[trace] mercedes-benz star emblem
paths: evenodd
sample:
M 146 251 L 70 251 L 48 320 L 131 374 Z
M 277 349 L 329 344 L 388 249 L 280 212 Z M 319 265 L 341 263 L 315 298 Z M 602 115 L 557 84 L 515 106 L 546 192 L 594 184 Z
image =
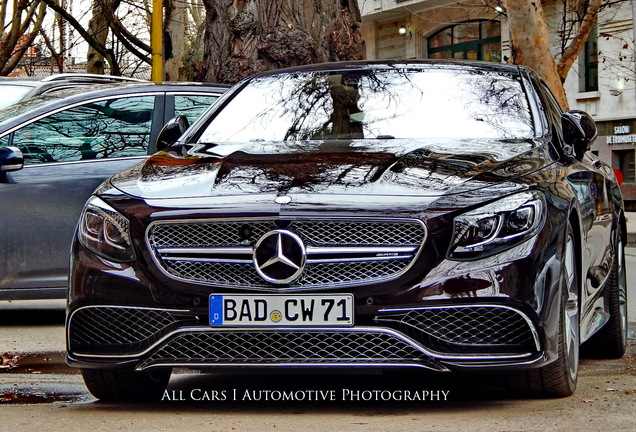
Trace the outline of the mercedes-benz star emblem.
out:
M 258 241 L 255 246 L 253 255 L 255 268 L 258 274 L 265 280 L 271 283 L 280 284 L 286 284 L 291 282 L 300 276 L 304 268 L 306 260 L 306 251 L 303 243 L 299 236 L 287 230 L 281 229 L 277 229 L 264 234 Z

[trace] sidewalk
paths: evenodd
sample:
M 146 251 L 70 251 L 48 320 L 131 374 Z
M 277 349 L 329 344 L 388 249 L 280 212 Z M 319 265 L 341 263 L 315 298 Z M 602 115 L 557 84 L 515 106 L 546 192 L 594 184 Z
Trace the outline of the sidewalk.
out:
M 627 246 L 636 246 L 636 212 L 626 212 L 625 214 L 627 221 Z

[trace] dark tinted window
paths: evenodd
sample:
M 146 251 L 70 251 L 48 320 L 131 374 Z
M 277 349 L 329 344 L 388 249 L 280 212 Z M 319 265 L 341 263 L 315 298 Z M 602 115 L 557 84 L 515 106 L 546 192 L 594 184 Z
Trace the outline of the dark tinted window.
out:
M 533 136 L 533 124 L 526 97 L 520 82 L 512 76 L 490 72 L 447 69 L 417 70 L 396 70 L 386 71 L 356 71 L 350 72 L 286 74 L 254 79 L 230 101 L 209 125 L 200 138 L 201 142 L 282 141 L 325 139 L 410 138 L 529 138 Z
M 218 98 L 217 96 L 205 95 L 174 95 L 175 107 L 175 115 L 182 115 L 186 116 L 191 124 L 203 114 L 203 112 L 213 104 Z
M 13 133 L 12 145 L 19 147 L 24 153 L 26 165 L 49 162 L 63 162 L 93 159 L 146 155 L 150 136 L 151 123 L 155 99 L 154 95 L 142 97 L 130 97 L 97 101 L 70 108 L 48 116 L 19 129 Z M 6 139 L 1 143 L 7 145 Z

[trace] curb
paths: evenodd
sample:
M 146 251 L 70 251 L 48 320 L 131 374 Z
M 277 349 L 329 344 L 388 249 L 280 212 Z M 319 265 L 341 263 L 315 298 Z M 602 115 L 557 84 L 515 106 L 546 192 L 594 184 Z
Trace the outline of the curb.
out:
M 627 245 L 625 246 L 632 247 L 636 246 L 636 232 L 628 232 L 627 235 Z

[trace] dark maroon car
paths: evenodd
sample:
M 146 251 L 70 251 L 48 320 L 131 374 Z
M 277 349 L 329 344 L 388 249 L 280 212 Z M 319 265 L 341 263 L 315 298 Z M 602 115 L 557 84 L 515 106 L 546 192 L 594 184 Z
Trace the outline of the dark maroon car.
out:
M 103 184 L 84 207 L 73 248 L 67 327 L 69 363 L 81 368 L 87 387 L 97 397 L 104 400 L 162 396 L 173 367 L 202 370 L 377 369 L 408 368 L 444 372 L 461 370 L 500 371 L 514 388 L 544 396 L 569 396 L 576 388 L 580 346 L 597 356 L 621 357 L 626 344 L 625 221 L 622 200 L 612 169 L 587 150 L 597 134 L 592 118 L 580 111 L 562 113 L 546 86 L 527 67 L 444 61 L 328 64 L 262 74 L 240 83 L 180 137 L 186 125 L 178 117 L 163 129 L 160 142 L 179 141 Z

